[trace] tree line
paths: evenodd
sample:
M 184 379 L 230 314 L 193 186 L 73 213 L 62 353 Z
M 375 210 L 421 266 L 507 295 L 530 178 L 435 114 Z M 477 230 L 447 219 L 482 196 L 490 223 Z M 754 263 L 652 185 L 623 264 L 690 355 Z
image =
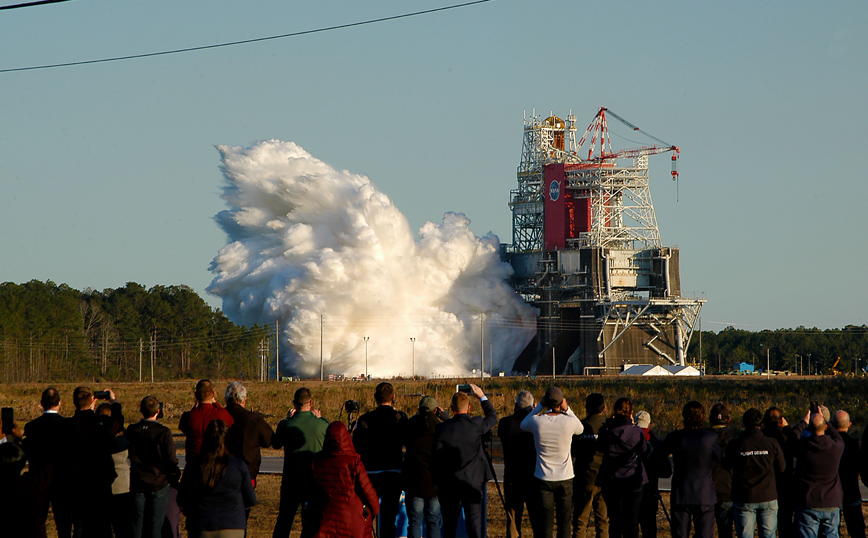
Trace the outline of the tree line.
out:
M 770 369 L 776 371 L 788 371 L 795 374 L 814 375 L 833 374 L 833 368 L 843 374 L 862 375 L 868 361 L 868 326 L 848 325 L 842 329 L 824 329 L 800 327 L 789 329 L 767 330 L 755 332 L 728 327 L 717 333 L 706 331 L 694 333 L 687 355 L 693 357 L 705 367 L 707 373 L 718 372 L 725 373 L 738 368 L 734 365 L 744 362 L 755 365 L 756 370 L 767 369 L 767 358 Z
M 127 381 L 150 380 L 152 369 L 155 380 L 205 376 L 255 378 L 260 376 L 260 356 L 273 334 L 272 328 L 259 326 L 247 327 L 234 324 L 218 309 L 213 309 L 189 287 L 181 285 L 145 287 L 133 281 L 118 289 L 80 291 L 63 284 L 33 280 L 24 284 L 0 283 L 0 379 L 4 382 L 51 382 L 67 380 L 96 379 Z

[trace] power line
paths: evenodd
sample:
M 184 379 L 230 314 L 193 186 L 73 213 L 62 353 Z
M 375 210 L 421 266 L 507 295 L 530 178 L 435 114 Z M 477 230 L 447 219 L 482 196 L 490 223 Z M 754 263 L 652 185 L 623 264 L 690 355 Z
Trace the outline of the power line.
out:
M 0 6 L 0 10 L 6 10 L 22 8 L 55 3 L 65 2 L 71 0 L 41 0 L 37 1 L 12 5 Z
M 403 14 L 338 25 L 271 36 L 230 42 L 156 52 L 106 58 L 101 59 L 14 68 L 0 69 L 0 73 L 26 71 L 94 64 L 167 55 L 219 48 L 306 35 L 335 30 L 345 29 L 354 27 L 412 17 L 461 8 L 493 1 L 494 0 L 475 0 L 469 2 Z M 43 0 L 47 2 L 68 1 L 66 0 Z

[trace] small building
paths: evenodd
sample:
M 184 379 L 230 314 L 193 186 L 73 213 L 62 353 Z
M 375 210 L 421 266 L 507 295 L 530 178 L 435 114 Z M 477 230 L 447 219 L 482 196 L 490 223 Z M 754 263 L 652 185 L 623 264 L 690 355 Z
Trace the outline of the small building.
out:
M 739 374 L 755 374 L 755 366 L 750 363 L 742 362 L 735 365 L 734 368 Z
M 625 365 L 623 371 L 618 375 L 639 376 L 669 376 L 673 375 L 669 371 L 662 367 L 657 365 L 643 364 L 638 364 L 636 365 Z
M 671 375 L 676 376 L 700 376 L 701 372 L 696 368 L 692 366 L 684 365 L 665 365 L 661 366 L 668 371 Z

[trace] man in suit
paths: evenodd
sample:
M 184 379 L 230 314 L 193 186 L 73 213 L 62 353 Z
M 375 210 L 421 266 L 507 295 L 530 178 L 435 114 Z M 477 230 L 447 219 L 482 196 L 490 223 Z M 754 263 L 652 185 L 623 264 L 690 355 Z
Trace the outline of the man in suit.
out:
M 71 536 L 71 518 L 68 500 L 58 494 L 57 482 L 54 477 L 64 469 L 55 466 L 62 444 L 60 429 L 64 419 L 59 413 L 61 402 L 60 393 L 53 387 L 48 387 L 41 395 L 40 404 L 43 409 L 43 414 L 25 425 L 24 450 L 29 454 L 36 451 L 42 455 L 45 463 L 54 467 L 54 473 L 49 481 L 48 494 L 44 508 L 43 522 L 47 519 L 49 500 L 53 511 L 58 536 L 62 538 Z M 40 460 L 31 461 L 31 469 Z
M 692 518 L 696 538 L 714 538 L 714 506 L 717 500 L 712 470 L 712 461 L 723 459 L 717 434 L 703 428 L 705 421 L 705 412 L 701 402 L 691 401 L 684 406 L 682 413 L 684 428 L 670 433 L 666 438 L 663 445 L 664 455 L 672 453 L 674 465 L 672 483 L 671 508 L 671 528 L 673 538 L 688 538 Z
M 453 395 L 451 405 L 454 417 L 436 427 L 432 467 L 440 498 L 444 525 L 443 538 L 455 538 L 459 511 L 463 506 L 468 538 L 480 538 L 484 536 L 482 528 L 481 507 L 483 492 L 488 480 L 493 479 L 482 445 L 483 436 L 492 429 L 497 422 L 496 412 L 480 387 L 470 383 L 471 394 L 479 399 L 485 417 L 473 417 L 469 415 L 470 397 L 467 393 L 457 392 Z

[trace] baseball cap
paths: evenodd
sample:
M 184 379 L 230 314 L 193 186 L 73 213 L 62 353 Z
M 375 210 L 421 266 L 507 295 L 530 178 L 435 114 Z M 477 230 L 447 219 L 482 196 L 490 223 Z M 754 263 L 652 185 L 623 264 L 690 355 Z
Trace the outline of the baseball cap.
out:
M 651 416 L 649 412 L 642 410 L 644 411 L 639 411 L 636 415 L 635 420 L 636 424 L 641 428 L 649 428 L 651 421 Z
M 730 414 L 729 410 L 723 403 L 718 403 L 711 407 L 709 418 L 711 424 L 716 425 L 723 425 L 728 423 L 730 418 Z
M 542 400 L 543 405 L 548 408 L 553 409 L 559 407 L 564 398 L 564 394 L 560 388 L 556 386 L 550 386 L 547 390 Z
M 430 396 L 423 396 L 419 404 L 419 410 L 426 411 L 430 412 L 435 410 L 438 406 L 438 403 L 434 397 Z

